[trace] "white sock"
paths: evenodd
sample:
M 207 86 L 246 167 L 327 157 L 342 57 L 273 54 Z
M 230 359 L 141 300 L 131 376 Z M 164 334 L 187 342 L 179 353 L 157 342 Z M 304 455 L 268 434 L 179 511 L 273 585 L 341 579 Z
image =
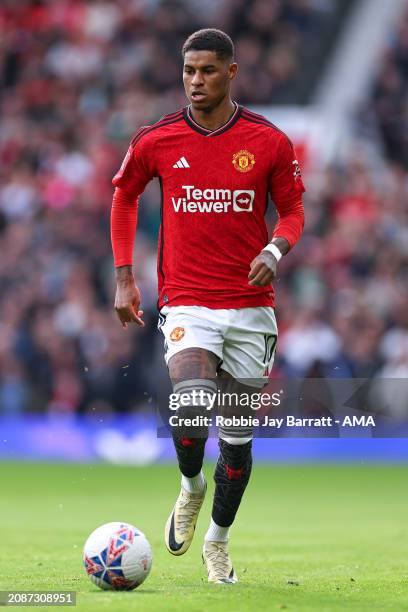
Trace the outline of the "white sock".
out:
M 208 530 L 205 536 L 205 541 L 227 542 L 229 538 L 229 527 L 222 527 L 218 525 L 211 519 L 210 525 Z
M 202 471 L 200 471 L 199 474 L 194 477 L 190 478 L 182 475 L 181 482 L 184 489 L 191 493 L 195 493 L 204 491 L 205 485 L 205 480 Z

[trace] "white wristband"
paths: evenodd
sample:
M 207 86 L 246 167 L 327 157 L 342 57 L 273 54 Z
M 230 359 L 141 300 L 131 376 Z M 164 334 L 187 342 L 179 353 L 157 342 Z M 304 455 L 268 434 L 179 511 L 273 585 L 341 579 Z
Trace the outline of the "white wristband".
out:
M 281 258 L 282 258 L 282 254 L 276 245 L 272 243 L 270 243 L 262 250 L 271 252 L 277 261 L 278 263 Z

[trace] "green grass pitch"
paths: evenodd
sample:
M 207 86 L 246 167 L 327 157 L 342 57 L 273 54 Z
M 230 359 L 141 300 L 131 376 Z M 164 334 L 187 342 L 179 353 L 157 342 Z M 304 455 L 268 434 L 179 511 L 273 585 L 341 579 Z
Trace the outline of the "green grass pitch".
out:
M 201 545 L 210 515 L 212 486 L 202 509 L 193 544 L 183 558 L 172 557 L 165 549 L 162 538 L 165 521 L 178 493 L 179 481 L 176 467 L 171 465 L 136 468 L 99 465 L 62 465 L 2 463 L 0 467 L 1 503 L 0 590 L 77 590 L 77 609 L 89 612 L 100 610 L 149 612 L 172 611 L 231 611 L 250 610 L 337 611 L 408 610 L 408 501 L 407 468 L 403 466 L 280 466 L 256 465 L 231 537 L 231 553 L 240 582 L 233 586 L 208 585 L 201 561 Z M 114 520 L 131 522 L 145 532 L 152 545 L 154 557 L 151 575 L 139 589 L 127 593 L 99 591 L 88 579 L 82 567 L 81 554 L 84 540 L 96 526 Z M 211 484 L 213 466 L 207 465 L 204 470 Z

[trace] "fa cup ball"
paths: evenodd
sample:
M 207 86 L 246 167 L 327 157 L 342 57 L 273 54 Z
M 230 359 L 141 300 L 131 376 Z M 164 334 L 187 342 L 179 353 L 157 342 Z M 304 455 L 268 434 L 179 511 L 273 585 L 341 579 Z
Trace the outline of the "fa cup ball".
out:
M 110 522 L 99 527 L 92 532 L 85 543 L 83 553 L 83 563 L 90 580 L 100 588 L 106 590 L 130 590 L 134 589 L 144 582 L 150 571 L 152 562 L 152 553 L 150 545 L 144 534 L 131 524 L 118 522 Z

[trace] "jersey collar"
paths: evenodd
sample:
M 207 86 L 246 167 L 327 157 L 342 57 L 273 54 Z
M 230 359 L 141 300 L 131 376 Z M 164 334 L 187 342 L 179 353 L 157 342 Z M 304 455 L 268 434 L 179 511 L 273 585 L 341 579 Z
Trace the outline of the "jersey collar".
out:
M 202 135 L 211 137 L 220 135 L 231 128 L 237 121 L 241 115 L 242 107 L 235 102 L 234 101 L 235 109 L 231 116 L 226 123 L 221 126 L 215 130 L 210 130 L 205 128 L 200 125 L 193 119 L 191 111 L 191 106 L 188 106 L 183 109 L 183 115 L 186 122 L 192 129 L 196 131 Z

